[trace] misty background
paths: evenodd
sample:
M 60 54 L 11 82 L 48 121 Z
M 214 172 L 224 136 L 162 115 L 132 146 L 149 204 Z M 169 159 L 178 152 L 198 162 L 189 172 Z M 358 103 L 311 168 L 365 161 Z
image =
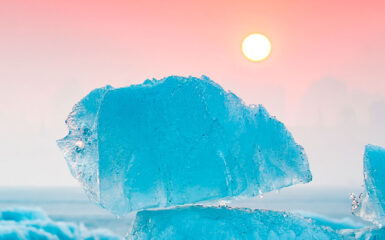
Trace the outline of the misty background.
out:
M 206 75 L 250 104 L 263 104 L 270 114 L 283 122 L 292 133 L 296 141 L 304 147 L 309 159 L 314 181 L 309 186 L 338 187 L 358 187 L 363 183 L 362 164 L 364 145 L 369 144 L 385 145 L 385 29 L 383 13 L 385 6 L 378 2 L 362 5 L 350 2 L 348 8 L 342 2 L 316 3 L 302 2 L 273 4 L 268 1 L 211 2 L 197 1 L 186 4 L 170 1 L 166 4 L 156 1 L 146 1 L 139 3 L 98 1 L 78 3 L 74 1 L 59 3 L 55 1 L 40 1 L 34 4 L 16 0 L 3 2 L 0 13 L 0 186 L 79 186 L 71 176 L 64 159 L 55 141 L 68 133 L 64 122 L 73 105 L 95 88 L 110 84 L 115 87 L 121 87 L 142 82 L 148 78 L 161 78 L 169 75 L 196 76 Z M 265 62 L 252 63 L 243 57 L 240 48 L 242 39 L 248 34 L 256 31 L 264 33 L 272 40 L 272 54 Z

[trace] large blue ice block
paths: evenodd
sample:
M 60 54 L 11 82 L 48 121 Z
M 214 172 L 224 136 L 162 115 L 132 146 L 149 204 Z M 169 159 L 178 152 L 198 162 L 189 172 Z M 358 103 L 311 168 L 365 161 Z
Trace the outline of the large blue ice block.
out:
M 316 240 L 337 239 L 343 239 L 343 236 L 338 234 L 335 230 L 315 224 L 312 220 L 285 212 L 281 212 L 264 210 L 237 209 L 225 207 L 215 207 L 189 206 L 162 210 L 147 210 L 138 212 L 132 227 L 128 235 L 128 239 L 132 240 L 143 239 L 149 240 L 154 239 L 183 240 L 181 239 L 217 240 L 227 239 L 240 240 L 264 240 L 266 239 L 299 240 L 318 239 Z
M 367 145 L 365 149 L 364 160 L 364 174 L 365 190 L 359 200 L 355 198 L 353 202 L 352 209 L 354 214 L 363 218 L 363 219 L 371 221 L 378 225 L 383 226 L 385 225 L 385 148 L 377 146 L 371 145 Z
M 142 84 L 116 89 L 109 86 L 95 90 L 75 105 L 66 122 L 70 133 L 58 142 L 74 177 L 80 181 L 91 199 L 115 213 L 121 215 L 134 210 L 185 204 L 236 196 L 250 197 L 298 183 L 305 183 L 312 180 L 307 159 L 301 146 L 296 143 L 290 133 L 281 122 L 270 116 L 262 106 L 246 105 L 235 94 L 226 91 L 220 86 L 206 77 L 199 78 L 170 76 L 161 80 L 147 80 Z

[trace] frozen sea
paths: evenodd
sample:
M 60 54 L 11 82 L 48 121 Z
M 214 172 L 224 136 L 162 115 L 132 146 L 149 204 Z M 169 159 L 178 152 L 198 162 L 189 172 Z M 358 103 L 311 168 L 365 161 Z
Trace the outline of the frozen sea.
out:
M 56 221 L 83 222 L 89 229 L 98 228 L 106 228 L 122 236 L 127 233 L 135 214 L 131 214 L 123 218 L 118 218 L 89 201 L 81 188 L 69 187 L 44 188 L 10 187 L 0 187 L 0 209 L 15 207 L 29 207 L 40 208 L 47 212 L 50 217 Z M 283 210 L 292 211 L 311 216 L 314 215 L 322 215 L 337 221 L 348 221 L 358 225 L 365 225 L 365 223 L 351 214 L 351 200 L 349 197 L 351 193 L 360 193 L 361 188 L 329 188 L 313 187 L 310 185 L 297 185 L 279 191 L 266 194 L 262 197 L 258 197 L 246 200 L 233 200 L 232 202 L 220 201 L 219 204 L 225 204 L 236 207 L 243 207 L 276 210 Z M 209 203 L 215 205 L 218 203 Z

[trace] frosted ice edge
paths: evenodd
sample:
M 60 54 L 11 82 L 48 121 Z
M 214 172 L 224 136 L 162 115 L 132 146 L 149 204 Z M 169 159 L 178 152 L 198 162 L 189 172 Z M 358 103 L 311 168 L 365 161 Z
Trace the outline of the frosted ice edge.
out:
M 206 77 L 199 78 L 171 76 L 161 80 L 147 80 L 142 84 L 116 89 L 109 87 L 94 90 L 75 106 L 67 121 L 69 134 L 57 142 L 64 153 L 72 173 L 81 183 L 90 197 L 104 207 L 117 214 L 122 215 L 130 211 L 155 207 L 164 207 L 237 196 L 249 197 L 298 183 L 305 183 L 312 180 L 307 159 L 302 147 L 296 144 L 292 136 L 281 122 L 270 116 L 262 106 L 251 105 L 247 106 L 233 93 L 224 91 L 220 86 Z
M 364 219 L 372 222 L 382 227 L 385 223 L 385 154 L 385 149 L 379 146 L 371 145 L 366 145 L 365 149 L 364 160 L 364 175 L 365 189 L 364 193 L 358 197 L 353 197 L 352 212 L 356 215 Z
M 106 87 L 94 90 L 74 106 L 66 121 L 69 132 L 67 136 L 62 139 L 57 140 L 57 144 L 64 154 L 67 164 L 70 169 L 72 176 L 76 178 L 81 183 L 83 188 L 91 200 L 98 201 L 100 198 L 98 172 L 98 161 L 99 163 L 97 136 L 97 120 L 101 102 L 103 101 L 105 94 L 112 89 L 111 85 Z

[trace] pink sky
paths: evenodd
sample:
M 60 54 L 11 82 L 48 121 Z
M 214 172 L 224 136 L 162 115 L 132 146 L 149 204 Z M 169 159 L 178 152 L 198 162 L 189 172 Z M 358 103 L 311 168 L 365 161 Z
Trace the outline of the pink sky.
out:
M 0 165 L 0 185 L 15 184 L 25 184 L 27 180 L 3 174 L 17 171 L 20 164 L 33 167 L 35 162 L 54 170 L 42 172 L 32 180 L 32 184 L 43 184 L 54 175 L 58 184 L 72 184 L 63 159 L 56 147 L 54 140 L 65 135 L 64 121 L 73 104 L 93 88 L 109 84 L 119 87 L 141 82 L 147 78 L 159 78 L 170 75 L 206 75 L 237 94 L 247 102 L 264 104 L 271 113 L 287 124 L 305 147 L 309 145 L 309 156 L 314 156 L 314 166 L 322 165 L 321 160 L 329 157 L 320 155 L 321 150 L 311 150 L 320 145 L 318 141 L 329 141 L 327 136 L 312 137 L 301 130 L 309 125 L 318 132 L 322 126 L 340 128 L 342 112 L 352 113 L 357 124 L 351 130 L 359 128 L 359 134 L 368 133 L 367 137 L 346 147 L 357 147 L 354 174 L 361 172 L 361 145 L 372 140 L 384 144 L 382 129 L 372 134 L 366 130 L 373 121 L 369 117 L 385 111 L 385 74 L 385 1 L 156 1 L 29 1 L 5 0 L 0 5 L 0 108 L 0 129 L 4 135 L 0 154 L 6 157 Z M 272 43 L 272 54 L 266 61 L 257 63 L 249 62 L 242 54 L 240 48 L 242 39 L 251 32 L 260 32 L 268 36 Z M 341 142 L 345 141 L 343 132 L 338 132 Z M 354 182 L 353 175 L 348 177 L 347 182 Z M 323 82 L 324 78 L 336 80 Z
M 128 78 L 140 81 L 148 77 L 160 77 L 172 74 L 189 74 L 198 75 L 205 73 L 218 81 L 231 82 L 234 77 L 238 78 L 237 86 L 257 87 L 262 82 L 268 82 L 282 86 L 290 93 L 296 94 L 304 91 L 311 82 L 328 75 L 336 76 L 353 88 L 364 88 L 368 91 L 378 93 L 379 86 L 384 87 L 385 68 L 381 68 L 385 63 L 385 19 L 384 15 L 385 5 L 384 1 L 236 1 L 157 1 L 16 1 L 3 2 L 0 11 L 1 43 L 2 61 L 12 66 L 16 61 L 18 66 L 65 68 L 81 78 L 83 82 L 91 81 L 104 83 L 107 78 L 113 78 L 115 82 L 120 83 Z M 269 36 L 273 44 L 272 56 L 265 62 L 256 64 L 247 61 L 240 52 L 240 43 L 243 37 L 254 31 L 261 32 Z

